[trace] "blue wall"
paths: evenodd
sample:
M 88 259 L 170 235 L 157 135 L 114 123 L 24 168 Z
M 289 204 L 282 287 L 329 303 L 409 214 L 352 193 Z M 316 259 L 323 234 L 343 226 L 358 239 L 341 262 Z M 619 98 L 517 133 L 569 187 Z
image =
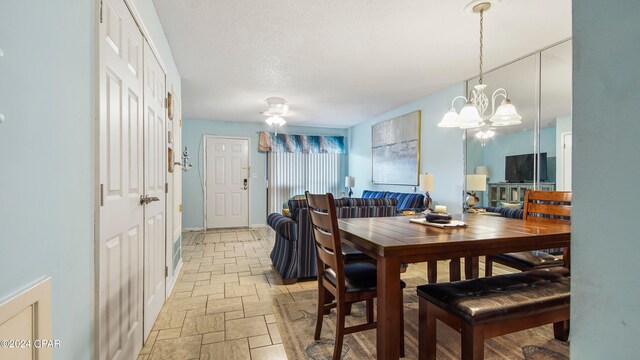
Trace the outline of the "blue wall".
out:
M 637 63 L 640 52 L 640 1 L 634 0 L 607 1 L 599 0 L 573 0 L 574 65 L 573 84 L 573 162 L 572 264 L 571 357 L 577 359 L 638 359 L 640 352 L 640 312 L 638 306 L 640 295 L 640 277 L 638 273 L 640 246 L 638 231 L 638 179 L 640 175 L 638 136 L 640 132 L 640 121 L 638 113 L 638 91 L 640 87 L 640 68 Z M 603 216 L 602 207 L 611 205 L 611 216 Z
M 258 131 L 274 131 L 264 123 L 252 123 L 206 120 L 184 120 L 182 135 L 182 145 L 188 147 L 194 168 L 190 171 L 183 174 L 183 225 L 184 229 L 203 228 L 203 192 L 200 178 L 204 164 L 202 156 L 203 148 L 202 139 L 204 135 L 218 135 L 227 136 L 250 137 L 250 163 L 251 171 L 249 197 L 250 204 L 249 225 L 266 225 L 267 207 L 266 168 L 266 153 L 258 152 Z M 281 129 L 281 133 L 316 135 L 347 135 L 346 129 L 293 126 L 287 125 Z M 346 161 L 344 161 L 343 175 L 346 174 Z
M 72 0 L 39 1 L 3 0 L 0 15 L 0 46 L 6 55 L 0 59 L 0 112 L 6 116 L 6 121 L 0 125 L 0 152 L 3 156 L 0 192 L 0 303 L 46 277 L 52 277 L 52 303 L 53 339 L 61 340 L 61 347 L 54 350 L 54 359 L 94 359 L 94 252 L 95 144 L 96 52 L 97 2 Z M 176 93 L 180 95 L 180 78 L 151 0 L 133 0 L 135 10 L 140 16 L 167 69 L 168 82 Z
M 0 112 L 6 116 L 6 121 L 0 125 L 0 152 L 2 159 L 0 186 L 0 301 L 44 277 L 52 276 L 52 296 L 53 338 L 61 340 L 61 347 L 53 351 L 56 359 L 93 359 L 93 297 L 94 257 L 93 244 L 94 178 L 94 154 L 95 36 L 96 2 L 71 0 L 43 1 L 3 0 L 0 15 L 0 46 L 6 55 L 0 59 Z
M 405 192 L 413 192 L 413 186 L 374 185 L 371 181 L 372 175 L 371 148 L 371 126 L 376 123 L 409 113 L 416 110 L 421 110 L 421 144 L 420 165 L 421 173 L 428 172 L 434 174 L 435 180 L 435 191 L 431 192 L 434 203 L 446 205 L 451 213 L 462 213 L 463 161 L 463 137 L 461 129 L 438 128 L 437 124 L 448 109 L 453 98 L 464 93 L 463 84 L 458 84 L 395 109 L 349 129 L 349 175 L 356 177 L 356 186 L 354 190 L 354 196 L 361 196 L 362 191 L 366 189 L 374 189 Z

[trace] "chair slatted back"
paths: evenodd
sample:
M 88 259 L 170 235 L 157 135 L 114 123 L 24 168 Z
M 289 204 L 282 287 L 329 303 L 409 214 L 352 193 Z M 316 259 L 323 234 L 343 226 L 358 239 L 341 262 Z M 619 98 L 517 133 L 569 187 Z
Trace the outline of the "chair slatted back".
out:
M 526 192 L 525 200 L 523 220 L 531 220 L 561 223 L 570 223 L 571 213 L 572 192 L 549 191 L 530 190 Z
M 308 213 L 310 218 L 317 256 L 319 261 L 318 265 L 319 269 L 318 275 L 320 276 L 324 270 L 326 265 L 335 271 L 337 279 L 344 281 L 343 270 L 344 263 L 338 226 L 335 203 L 332 193 L 322 194 L 312 194 L 305 192 L 309 209 Z

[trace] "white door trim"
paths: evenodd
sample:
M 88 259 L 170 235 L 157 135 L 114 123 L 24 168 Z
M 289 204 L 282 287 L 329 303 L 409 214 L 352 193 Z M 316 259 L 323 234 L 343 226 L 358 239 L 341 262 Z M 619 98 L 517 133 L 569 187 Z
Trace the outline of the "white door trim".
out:
M 207 138 L 218 139 L 248 140 L 248 148 L 247 155 L 248 167 L 247 171 L 248 185 L 247 203 L 248 208 L 247 215 L 247 223 L 249 227 L 251 224 L 251 216 L 250 212 L 251 208 L 251 146 L 251 138 L 249 137 L 229 136 L 205 134 L 202 139 L 203 145 L 203 153 L 201 154 L 203 161 L 203 215 L 203 230 L 207 231 L 207 181 Z
M 573 169 L 567 169 L 566 159 L 566 152 L 567 138 L 572 136 L 572 131 L 567 132 L 562 132 L 560 135 L 560 155 L 557 154 L 560 165 L 556 167 L 560 170 L 560 174 L 556 174 L 556 184 L 559 189 L 563 191 L 572 191 L 569 189 L 567 189 L 567 170 L 570 172 Z
M 164 73 L 168 74 L 167 68 L 159 54 L 159 52 L 149 33 L 135 4 L 134 0 L 124 0 L 124 1 L 128 8 L 143 36 L 148 42 L 151 49 L 154 55 L 158 61 Z M 97 2 L 100 3 L 100 0 Z

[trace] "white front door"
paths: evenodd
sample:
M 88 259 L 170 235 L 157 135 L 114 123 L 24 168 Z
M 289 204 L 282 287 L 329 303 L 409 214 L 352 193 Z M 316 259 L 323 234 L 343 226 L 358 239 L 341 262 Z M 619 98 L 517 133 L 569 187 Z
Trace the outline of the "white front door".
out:
M 140 203 L 140 197 L 143 193 L 143 38 L 123 0 L 104 0 L 102 9 L 103 19 L 99 26 L 100 43 L 99 72 L 99 156 L 100 206 L 98 212 L 98 238 L 96 248 L 98 259 L 98 326 L 96 327 L 99 359 L 104 360 L 134 359 L 142 348 L 143 338 L 143 207 Z
M 205 149 L 206 165 L 206 228 L 248 227 L 248 187 L 249 162 L 248 155 L 249 139 L 242 139 L 207 136 Z
M 166 134 L 164 98 L 165 100 L 165 75 L 146 40 L 144 44 L 144 126 L 145 142 L 144 185 L 145 195 L 149 199 L 144 208 L 144 327 L 145 340 L 149 334 L 166 298 L 165 275 L 165 201 L 165 179 L 167 159 L 165 138 Z

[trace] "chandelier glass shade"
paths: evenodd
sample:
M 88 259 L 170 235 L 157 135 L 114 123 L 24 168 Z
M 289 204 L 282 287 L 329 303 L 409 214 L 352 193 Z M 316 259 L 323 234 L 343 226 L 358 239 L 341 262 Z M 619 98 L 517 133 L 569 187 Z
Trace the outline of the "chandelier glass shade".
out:
M 490 99 L 484 92 L 487 86 L 483 81 L 483 20 L 484 12 L 491 8 L 491 3 L 487 2 L 481 2 L 473 7 L 473 11 L 480 14 L 480 56 L 479 67 L 480 71 L 479 80 L 479 84 L 475 86 L 468 95 L 468 97 L 462 96 L 455 97 L 452 101 L 451 107 L 438 125 L 440 127 L 457 127 L 461 129 L 468 129 L 477 128 L 485 125 L 487 121 L 490 121 L 492 126 L 504 126 L 520 124 L 522 117 L 518 114 L 516 109 L 508 97 L 507 91 L 503 88 L 499 88 L 493 92 Z M 466 103 L 458 113 L 455 107 L 455 101 L 462 98 Z M 502 97 L 502 101 L 496 110 L 496 101 Z M 486 114 L 490 104 L 491 106 L 491 114 Z
M 495 112 L 495 113 L 490 119 L 493 126 L 501 126 L 516 125 L 521 123 L 521 116 L 517 112 L 515 107 L 507 97 L 502 103 Z
M 476 105 L 468 101 L 467 101 L 466 105 L 462 108 L 459 115 L 458 126 L 462 129 L 470 129 L 482 126 L 484 122 Z
M 453 127 L 459 127 L 459 116 L 455 108 L 451 107 L 447 113 L 445 115 L 442 120 L 438 125 L 440 127 L 450 128 Z

